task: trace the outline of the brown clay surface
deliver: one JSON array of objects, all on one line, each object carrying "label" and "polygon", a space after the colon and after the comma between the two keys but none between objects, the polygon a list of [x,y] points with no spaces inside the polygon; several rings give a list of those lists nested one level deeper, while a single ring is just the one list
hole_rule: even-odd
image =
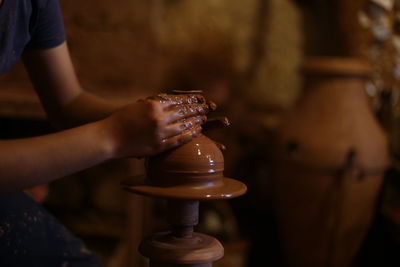
[{"label": "brown clay surface", "polygon": [[129,181],[122,183],[125,189],[132,192],[144,195],[157,197],[170,198],[193,200],[204,200],[227,199],[236,197],[245,193],[247,188],[243,183],[223,176],[224,164],[224,159],[222,153],[217,144],[206,136],[201,135],[192,141],[177,148],[150,158],[147,163],[147,176],[138,181],[129,182]]},{"label": "brown clay surface", "polygon": [[175,186],[165,187],[146,185],[145,181],[141,181],[142,185],[139,185],[140,182],[135,185],[129,185],[129,181],[122,184],[124,188],[128,191],[142,195],[155,197],[166,198],[184,199],[191,200],[209,200],[228,199],[237,197],[242,195],[247,192],[247,187],[242,183],[236,180],[228,178],[224,178],[221,186],[206,187],[186,186]]}]

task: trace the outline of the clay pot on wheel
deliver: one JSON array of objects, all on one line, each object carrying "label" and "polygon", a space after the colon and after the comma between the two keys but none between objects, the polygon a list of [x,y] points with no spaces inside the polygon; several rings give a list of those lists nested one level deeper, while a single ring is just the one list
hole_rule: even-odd
[{"label": "clay pot on wheel", "polygon": [[[211,267],[213,262],[223,257],[224,249],[218,240],[210,236],[194,232],[194,226],[198,224],[199,208],[199,201],[229,199],[240,196],[246,192],[247,188],[243,183],[224,176],[224,158],[221,150],[224,146],[215,142],[204,135],[200,134],[187,143],[148,158],[146,162],[146,175],[142,177],[135,177],[122,183],[126,190],[137,194],[167,199],[168,203],[167,212],[171,230],[154,234],[144,239],[141,243],[139,250],[142,255],[149,258],[149,267]],[[228,118],[219,118],[209,119],[203,128],[225,127],[229,125]],[[161,95],[161,97],[180,99],[188,95]],[[180,93],[182,91],[174,91]]]},{"label": "clay pot on wheel", "polygon": [[304,93],[295,108],[282,122],[276,133],[272,154],[273,170],[273,202],[281,244],[285,258],[285,266],[306,267],[332,266],[343,267],[350,266],[354,257],[357,252],[370,225],[385,170],[388,164],[388,156],[386,136],[379,126],[370,108],[363,84],[371,76],[371,68],[359,60],[348,58],[314,58],[305,62],[302,69],[304,77]]}]

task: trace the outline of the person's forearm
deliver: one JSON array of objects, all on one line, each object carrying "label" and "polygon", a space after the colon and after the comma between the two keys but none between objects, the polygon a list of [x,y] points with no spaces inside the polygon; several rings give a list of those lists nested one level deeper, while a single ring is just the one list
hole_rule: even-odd
[{"label": "person's forearm", "polygon": [[184,95],[179,98],[179,104],[167,99],[150,98],[134,103],[125,106],[104,119],[75,128],[46,136],[14,140],[0,141],[0,193],[10,192],[49,182],[53,180],[93,166],[108,160],[129,157],[140,157],[151,156],[186,143],[190,141],[201,133],[201,125],[205,122],[207,113],[210,107],[201,96],[194,95],[190,96]]},{"label": "person's forearm", "polygon": [[108,116],[118,107],[114,102],[108,101],[84,91],[81,86],[76,76],[69,54],[66,43],[64,43],[55,48],[44,50],[39,50],[29,49],[25,50],[23,57],[25,65],[34,87],[38,94],[49,118],[56,126],[63,129],[72,127],[99,120]]},{"label": "person's forearm", "polygon": [[106,133],[101,126],[101,123],[92,123],[76,128],[45,136],[24,139],[0,141],[0,193],[12,192],[49,182],[55,179],[68,175],[95,165],[113,158],[113,147]]},{"label": "person's forearm", "polygon": [[47,112],[49,118],[54,125],[62,129],[69,128],[92,122],[100,120],[105,118],[110,115],[116,110],[120,107],[120,105],[84,91],[82,91],[79,95],[66,105],[52,110]]}]

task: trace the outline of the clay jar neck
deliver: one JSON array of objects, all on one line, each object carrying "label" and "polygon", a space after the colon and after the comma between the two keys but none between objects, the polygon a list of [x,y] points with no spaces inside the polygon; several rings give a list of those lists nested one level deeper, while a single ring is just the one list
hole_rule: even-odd
[{"label": "clay jar neck", "polygon": [[318,58],[310,58],[305,61],[302,68],[304,79],[304,96],[303,100],[307,102],[312,101],[313,105],[323,109],[323,105],[328,105],[334,110],[345,106],[351,110],[362,108],[362,107],[369,108],[368,99],[364,87],[366,81],[371,78],[372,70],[370,65],[363,61],[355,58],[324,57]]},{"label": "clay jar neck", "polygon": [[338,108],[345,107],[350,110],[364,108],[369,108],[368,98],[365,91],[365,84],[367,77],[346,75],[314,75],[310,74],[305,76],[304,87],[304,92],[303,96],[300,100],[300,102],[315,103],[312,105],[317,105],[321,107],[327,105],[334,105]]}]

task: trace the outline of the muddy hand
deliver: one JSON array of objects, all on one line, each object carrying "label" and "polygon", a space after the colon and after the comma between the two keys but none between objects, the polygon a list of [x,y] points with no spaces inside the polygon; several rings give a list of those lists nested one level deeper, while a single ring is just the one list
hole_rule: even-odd
[{"label": "muddy hand", "polygon": [[[115,157],[141,157],[154,155],[162,152],[168,149],[181,145],[190,141],[201,133],[201,126],[207,119],[205,115],[210,111],[209,104],[197,97],[178,97],[171,100],[163,99],[162,101],[157,97],[148,98],[126,106],[116,112],[111,116],[105,120],[104,124],[106,129],[105,133],[110,134],[115,153]],[[198,99],[197,103],[192,99]]]},{"label": "muddy hand", "polygon": [[217,107],[217,106],[214,102],[210,101],[207,102],[205,98],[200,94],[189,94],[185,93],[187,94],[158,94],[157,96],[153,96],[147,99],[155,100],[158,101],[162,103],[168,103],[172,105],[190,105],[190,107],[194,108],[198,107],[200,108],[202,107],[207,114],[210,111],[214,111]]}]

